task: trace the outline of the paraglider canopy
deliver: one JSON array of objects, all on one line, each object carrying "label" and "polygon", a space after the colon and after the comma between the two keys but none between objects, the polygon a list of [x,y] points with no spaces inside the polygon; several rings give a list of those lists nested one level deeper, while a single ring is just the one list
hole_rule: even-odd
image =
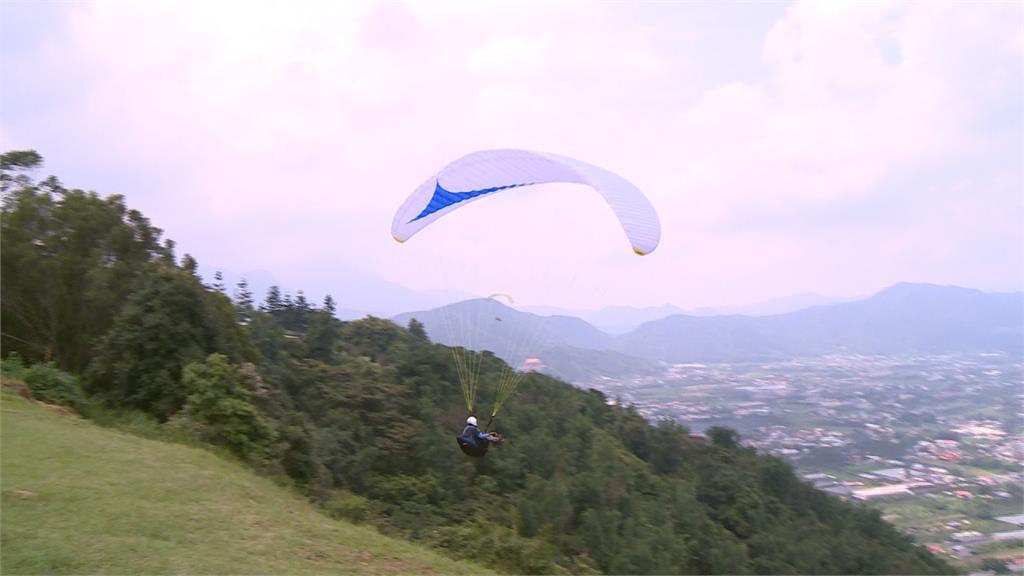
[{"label": "paraglider canopy", "polygon": [[554,154],[513,149],[501,149],[474,152],[451,163],[416,189],[395,213],[391,231],[396,241],[403,242],[445,215],[475,200],[499,193],[509,193],[517,188],[546,183],[576,183],[590,186],[604,198],[615,214],[635,253],[642,255],[648,254],[656,248],[660,240],[660,224],[656,211],[641,191],[623,177],[602,168],[574,159]]}]

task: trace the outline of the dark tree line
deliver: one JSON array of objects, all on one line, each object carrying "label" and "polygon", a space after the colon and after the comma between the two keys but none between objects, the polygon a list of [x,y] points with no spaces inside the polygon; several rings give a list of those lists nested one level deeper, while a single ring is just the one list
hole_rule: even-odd
[{"label": "dark tree line", "polygon": [[[648,423],[631,408],[611,404],[599,391],[584,391],[539,374],[528,375],[496,424],[509,442],[480,460],[464,458],[453,441],[466,415],[449,349],[430,342],[419,321],[403,328],[378,317],[343,323],[334,317],[336,303],[329,296],[316,308],[300,290],[294,297],[273,286],[259,305],[243,279],[229,295],[219,275],[207,287],[196,274],[196,260],[186,255],[178,264],[172,243],[120,197],[64,188],[54,177],[35,183],[28,174],[42,162],[33,151],[2,155],[2,348],[34,364],[48,363],[80,378],[86,401],[151,414],[170,427],[231,451],[263,473],[296,486],[330,513],[515,573],[950,573],[950,567],[922,550],[869,509],[844,503],[801,482],[787,463],[742,447],[734,430],[714,429],[702,438],[671,422]],[[502,360],[483,352],[480,382],[494,384],[503,370]]]}]

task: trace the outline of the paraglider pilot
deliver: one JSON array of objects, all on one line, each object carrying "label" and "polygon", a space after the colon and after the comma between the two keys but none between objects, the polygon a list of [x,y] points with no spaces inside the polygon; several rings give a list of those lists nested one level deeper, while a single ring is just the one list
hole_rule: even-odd
[{"label": "paraglider pilot", "polygon": [[482,432],[478,426],[477,420],[474,416],[469,416],[466,422],[466,426],[461,435],[457,437],[458,444],[464,453],[472,457],[481,457],[485,455],[490,445],[501,443],[502,439],[500,435],[495,432]]}]

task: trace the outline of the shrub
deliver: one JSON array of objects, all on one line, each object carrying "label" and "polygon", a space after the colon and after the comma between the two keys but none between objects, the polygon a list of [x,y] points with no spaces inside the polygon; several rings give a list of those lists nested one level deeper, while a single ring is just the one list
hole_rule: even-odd
[{"label": "shrub", "polygon": [[339,490],[333,492],[331,496],[323,505],[325,512],[333,518],[340,519],[345,519],[355,523],[359,523],[365,520],[369,511],[369,508],[367,499],[346,490]]},{"label": "shrub", "polygon": [[25,370],[20,357],[16,352],[12,352],[8,357],[0,361],[0,376],[12,379],[23,379]]},{"label": "shrub", "polygon": [[77,409],[83,406],[83,397],[76,377],[57,368],[51,363],[39,363],[24,370],[23,379],[27,385],[33,397],[37,400],[52,404],[57,404]]}]

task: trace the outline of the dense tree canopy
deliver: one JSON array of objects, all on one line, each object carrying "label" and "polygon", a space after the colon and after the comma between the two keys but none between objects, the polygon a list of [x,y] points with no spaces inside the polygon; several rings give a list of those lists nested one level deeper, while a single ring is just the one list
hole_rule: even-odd
[{"label": "dense tree canopy", "polygon": [[91,343],[107,332],[138,277],[160,262],[174,261],[170,245],[160,243],[161,232],[137,211],[128,209],[122,196],[100,197],[92,192],[64,188],[53,176],[37,184],[16,171],[37,166],[42,158],[28,164],[25,151],[2,155],[3,183],[20,183],[4,191],[2,228],[0,232],[0,265],[4,283],[1,294],[4,324],[2,346],[5,351],[18,351],[24,358],[54,360],[60,367],[79,372],[84,370],[92,355]]}]

